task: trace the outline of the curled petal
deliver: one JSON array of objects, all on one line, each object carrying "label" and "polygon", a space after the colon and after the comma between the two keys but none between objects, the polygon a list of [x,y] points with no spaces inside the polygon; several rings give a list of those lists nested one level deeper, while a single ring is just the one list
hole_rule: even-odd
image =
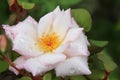
[{"label": "curled petal", "polygon": [[9,39],[14,40],[18,34],[23,33],[25,35],[30,36],[34,38],[37,36],[36,29],[37,31],[37,23],[33,18],[29,16],[29,17],[22,22],[20,22],[16,25],[11,26],[7,25],[3,25],[3,29],[4,27],[6,34],[11,38]]},{"label": "curled petal", "polygon": [[83,28],[72,28],[71,30],[70,28],[65,38],[64,43],[66,42],[70,42],[75,40],[79,37],[82,32]]},{"label": "curled petal", "polygon": [[62,53],[66,50],[69,45],[69,43],[67,42],[62,44],[58,47],[58,48],[54,50],[54,53]]},{"label": "curled petal", "polygon": [[83,34],[85,33],[81,33],[78,39],[70,43],[69,47],[66,49],[65,54],[68,56],[73,56],[82,55],[89,56],[89,52],[87,46],[88,48],[88,44],[87,37]]},{"label": "curled petal", "polygon": [[[13,62],[18,69],[23,69],[24,68],[23,65],[27,59],[28,58],[26,58],[22,56],[18,58]],[[13,71],[17,76],[19,73],[16,69],[11,66],[9,66],[9,70]]]},{"label": "curled petal", "polygon": [[35,58],[32,58],[26,61],[26,64],[25,62],[24,67],[25,69],[33,74],[33,76],[35,76],[39,74],[41,75],[47,71],[51,70],[52,69],[59,64],[59,63],[64,61],[66,57],[67,56],[65,56],[62,54],[46,54],[39,57]]},{"label": "curled petal", "polygon": [[75,75],[80,75],[87,74],[85,75],[91,74],[90,70],[89,70],[87,61],[87,57],[83,56],[79,56],[81,57],[73,57],[69,59],[68,59],[64,62],[59,64],[55,69],[56,71],[56,75],[58,76],[62,76],[62,77],[66,76]]}]

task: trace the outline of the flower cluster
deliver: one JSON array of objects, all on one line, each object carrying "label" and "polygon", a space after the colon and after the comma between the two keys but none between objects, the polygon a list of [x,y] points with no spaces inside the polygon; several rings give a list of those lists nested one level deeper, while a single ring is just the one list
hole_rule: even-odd
[{"label": "flower cluster", "polygon": [[[13,45],[13,50],[19,53],[21,56],[14,61],[15,66],[19,69],[24,69],[33,74],[33,76],[40,75],[50,70],[55,69],[57,77],[58,76],[62,76],[62,77],[66,76],[75,75],[89,74],[91,73],[88,66],[88,62],[87,62],[89,54],[88,47],[89,43],[87,39],[87,38],[83,32],[83,28],[80,28],[76,22],[75,21],[73,17],[71,17],[70,9],[69,9],[65,11],[63,9],[62,12],[58,6],[54,11],[47,14],[40,19],[38,24],[32,17],[28,16],[23,22],[20,22],[16,25],[11,26],[7,25],[3,25],[6,33],[12,41]],[[19,74],[17,70],[10,66],[9,69],[15,73],[16,75]]]}]

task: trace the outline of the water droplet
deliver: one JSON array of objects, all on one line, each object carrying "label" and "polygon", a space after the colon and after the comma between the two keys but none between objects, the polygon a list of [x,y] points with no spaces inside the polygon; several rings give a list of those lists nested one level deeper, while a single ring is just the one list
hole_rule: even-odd
[{"label": "water droplet", "polygon": [[32,47],[30,47],[29,50],[29,52],[32,52]]},{"label": "water droplet", "polygon": [[24,42],[24,39],[20,39],[20,42]]},{"label": "water droplet", "polygon": [[72,67],[70,70],[70,73],[74,73],[75,71],[74,67],[73,69]]}]

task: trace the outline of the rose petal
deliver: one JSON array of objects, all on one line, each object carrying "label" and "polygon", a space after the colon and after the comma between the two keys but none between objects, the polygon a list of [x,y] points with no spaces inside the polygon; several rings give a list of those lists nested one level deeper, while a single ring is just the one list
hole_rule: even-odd
[{"label": "rose petal", "polygon": [[57,66],[57,64],[65,60],[66,57],[62,54],[45,54],[41,56],[40,57],[34,58],[27,60],[25,64],[24,63],[24,67],[25,69],[33,74],[33,76],[35,76],[39,74],[41,75],[47,71],[48,71],[52,69],[56,66]]},{"label": "rose petal", "polygon": [[56,71],[56,75],[58,76],[62,76],[62,77],[66,76],[75,75],[80,75],[87,74],[85,75],[91,74],[90,70],[89,70],[87,61],[87,57],[83,56],[79,57],[73,57],[69,59],[68,59],[64,62],[59,64],[55,69]]},{"label": "rose petal", "polygon": [[64,43],[66,42],[70,42],[75,40],[79,37],[82,32],[83,28],[72,28],[71,30],[70,28],[65,38]]},{"label": "rose petal", "polygon": [[[23,22],[20,22],[16,25],[11,26],[7,25],[3,25],[3,29],[4,27],[6,34],[11,38],[9,39],[14,40],[18,34],[23,33],[25,34],[23,35],[27,35],[30,36],[34,38],[36,38],[37,34],[36,32],[37,30],[37,22],[31,17],[26,18]],[[30,22],[30,20],[31,20],[31,21]]]},{"label": "rose petal", "polygon": [[66,49],[65,53],[67,56],[71,56],[84,55],[89,56],[89,52],[87,46],[88,48],[88,42],[85,35],[82,33],[81,33],[78,39],[73,42],[72,41],[67,49]]},{"label": "rose petal", "polygon": [[6,25],[2,25],[5,30],[6,35],[12,40],[14,40],[14,39],[16,36],[15,32],[12,30],[14,28],[12,26]]},{"label": "rose petal", "polygon": [[30,16],[29,16],[22,22],[26,23],[30,23],[34,25],[36,28],[38,25],[38,23]]},{"label": "rose petal", "polygon": [[38,58],[38,59],[41,63],[46,65],[47,67],[47,65],[50,66],[54,65],[65,60],[66,58],[67,57],[63,54],[61,53],[55,54],[57,53],[48,54],[50,53],[46,54],[45,54],[39,57]]},{"label": "rose petal", "polygon": [[50,67],[48,67],[44,65],[38,61],[36,60],[38,59],[29,59],[29,61],[28,59],[24,65],[24,69],[28,71],[29,72],[31,72],[33,76],[35,76],[39,74],[41,75],[45,72],[52,69],[52,67],[48,66]]},{"label": "rose petal", "polygon": [[55,53],[62,53],[66,50],[69,45],[69,43],[67,41],[66,43],[62,43],[58,48],[53,51]]},{"label": "rose petal", "polygon": [[29,57],[33,57],[38,56],[44,53],[42,52],[41,52],[38,45],[37,44],[36,40],[35,39],[28,36],[25,36],[25,35],[21,33],[22,34],[17,35],[17,36],[13,43],[13,50],[24,56]]},{"label": "rose petal", "polygon": [[55,10],[52,12],[56,15],[59,14],[61,11],[59,6],[57,6]]},{"label": "rose petal", "polygon": [[72,20],[72,27],[77,28],[79,28],[79,26],[74,19],[73,17]]},{"label": "rose petal", "polygon": [[51,12],[47,14],[40,19],[38,28],[38,32],[39,38],[44,32],[45,35],[49,33],[47,32],[50,32],[52,25],[53,19],[54,17],[53,12]]},{"label": "rose petal", "polygon": [[[28,58],[26,58],[22,56],[19,57],[13,62],[18,69],[23,69],[23,65],[27,59]],[[13,71],[17,76],[19,73],[16,69],[11,66],[9,66],[9,70]]]},{"label": "rose petal", "polygon": [[60,37],[60,39],[64,39],[64,38],[66,35],[67,31],[71,26],[71,15],[70,17],[71,13],[70,15],[70,9],[67,9],[69,10],[59,12],[58,15],[57,13],[53,23],[53,31],[59,35]]}]

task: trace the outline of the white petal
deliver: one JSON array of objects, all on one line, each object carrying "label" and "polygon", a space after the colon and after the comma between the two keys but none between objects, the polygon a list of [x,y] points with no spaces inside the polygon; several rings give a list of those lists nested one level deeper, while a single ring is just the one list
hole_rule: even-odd
[{"label": "white petal", "polygon": [[3,29],[4,28],[7,35],[13,40],[17,37],[16,36],[22,33],[23,34],[26,36],[26,35],[32,37],[32,38],[36,38],[37,35],[36,30],[37,32],[36,28],[37,30],[37,25],[35,28],[35,25],[30,23],[29,24],[27,20],[29,19],[25,20],[24,22],[20,22],[16,25],[11,26],[7,25],[3,25]]},{"label": "white petal", "polygon": [[51,12],[47,14],[40,19],[38,28],[38,32],[39,38],[43,33],[46,34],[49,32],[50,32],[52,25],[53,19],[54,17],[53,12]]},{"label": "white petal", "polygon": [[87,74],[85,75],[91,74],[90,70],[89,70],[87,61],[87,57],[82,56],[80,57],[73,57],[69,59],[68,59],[64,62],[59,64],[55,69],[56,71],[56,75],[58,76],[62,76],[62,77],[66,76],[75,75],[80,75]]},{"label": "white petal", "polygon": [[66,37],[65,36],[64,44],[66,42],[70,42],[75,40],[79,37],[82,32],[83,28],[73,28],[69,29],[69,30]]},{"label": "white petal", "polygon": [[30,23],[34,25],[36,28],[38,25],[38,23],[30,16],[29,16],[22,22],[26,23]]},{"label": "white petal", "polygon": [[72,19],[72,27],[79,28],[79,26],[74,19],[73,17]]},{"label": "white petal", "polygon": [[66,57],[62,54],[45,54],[39,57],[27,60],[25,64],[24,63],[24,67],[25,69],[33,74],[33,76],[35,76],[39,74],[41,75],[47,71],[51,70],[52,69],[56,66],[61,62],[65,60]]},{"label": "white petal", "polygon": [[21,33],[22,34],[17,35],[17,36],[13,43],[13,50],[24,56],[29,57],[33,57],[41,55],[42,53],[40,50],[38,45],[36,44],[37,42],[36,43],[37,39],[36,41],[35,39],[28,36],[25,36],[25,35]]},{"label": "white petal", "polygon": [[66,58],[67,57],[63,54],[61,53],[55,54],[57,53],[48,54],[50,53],[46,54],[45,54],[39,57],[38,58],[38,59],[41,63],[46,65],[47,66],[51,66],[61,62],[65,60]]},{"label": "white petal", "polygon": [[53,11],[55,15],[59,14],[61,11],[59,6],[58,5],[54,11]]},{"label": "white petal", "polygon": [[32,73],[34,77],[35,76],[39,74],[41,75],[45,72],[52,69],[52,67],[47,67],[35,59],[29,59],[29,61],[28,59],[24,65],[25,70],[27,70],[27,71]]},{"label": "white petal", "polygon": [[[23,69],[24,68],[23,65],[27,59],[28,58],[26,58],[22,56],[21,56],[18,58],[13,62],[18,69]],[[9,66],[9,70],[13,71],[17,76],[19,73],[16,69],[11,66]]]},{"label": "white petal", "polygon": [[2,25],[5,30],[6,35],[12,40],[14,39],[16,35],[15,34],[12,30],[14,28],[12,26],[6,25]]},{"label": "white petal", "polygon": [[67,41],[66,43],[62,43],[58,48],[53,51],[55,53],[62,53],[66,50],[69,45],[69,43]]},{"label": "white petal", "polygon": [[81,33],[78,39],[70,43],[69,47],[66,49],[65,54],[69,55],[67,56],[71,56],[84,55],[89,56],[88,46],[88,42],[85,35],[83,34],[85,33]]},{"label": "white petal", "polygon": [[66,10],[65,12],[63,11],[62,11],[57,14],[56,15],[53,25],[53,31],[59,35],[61,39],[65,39],[63,38],[65,37],[68,30],[71,26],[71,15],[70,17],[71,13],[70,15],[70,9]]}]

